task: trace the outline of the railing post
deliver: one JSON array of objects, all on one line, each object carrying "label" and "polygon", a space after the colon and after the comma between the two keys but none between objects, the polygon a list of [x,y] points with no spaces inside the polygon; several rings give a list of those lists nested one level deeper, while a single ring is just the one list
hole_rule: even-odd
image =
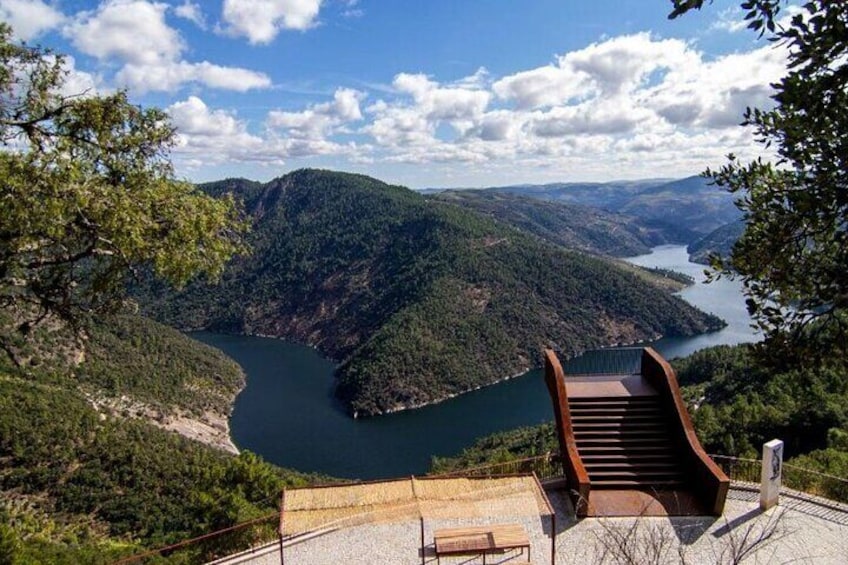
[{"label": "railing post", "polygon": [[760,499],[760,508],[765,511],[778,504],[779,493],[781,485],[782,464],[784,443],[779,440],[775,439],[763,444],[763,450],[761,476]]},{"label": "railing post", "polygon": [[279,539],[280,565],[285,565],[284,554],[284,544],[285,518],[285,506],[286,490],[284,486],[281,493],[280,510],[278,531]]}]

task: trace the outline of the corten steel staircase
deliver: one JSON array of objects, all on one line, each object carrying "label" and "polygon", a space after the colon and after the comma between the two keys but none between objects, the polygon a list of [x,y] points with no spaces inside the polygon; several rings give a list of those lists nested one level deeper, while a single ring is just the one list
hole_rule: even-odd
[{"label": "corten steel staircase", "polygon": [[687,515],[709,514],[720,515],[724,506],[729,480],[704,452],[696,437],[672,369],[662,357],[650,348],[642,350],[639,364],[627,370],[615,370],[599,374],[566,376],[555,354],[551,351],[546,352],[546,381],[552,397],[567,485],[578,516]]}]

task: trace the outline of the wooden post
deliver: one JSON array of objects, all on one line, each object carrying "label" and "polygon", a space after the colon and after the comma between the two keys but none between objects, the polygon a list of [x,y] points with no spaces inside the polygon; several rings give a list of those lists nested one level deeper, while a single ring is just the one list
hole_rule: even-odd
[{"label": "wooden post", "polygon": [[411,474],[410,480],[413,496],[415,499],[419,514],[420,526],[421,550],[421,557],[422,565],[425,565],[426,561],[425,556],[425,546],[424,523],[424,519],[420,504],[416,487],[415,476]]},{"label": "wooden post", "polygon": [[279,537],[280,561],[280,565],[284,565],[284,548],[283,544],[284,530],[285,523],[284,522],[285,496],[286,492],[284,487],[281,494],[280,513],[279,530],[278,528]]},{"label": "wooden post", "polygon": [[551,518],[552,532],[551,536],[552,540],[551,553],[551,565],[555,565],[556,561],[556,517],[555,513],[551,513]]},{"label": "wooden post", "polygon": [[424,520],[423,516],[420,516],[420,521],[421,543],[421,555],[422,565],[425,565],[426,561],[425,554],[425,548],[424,525]]}]

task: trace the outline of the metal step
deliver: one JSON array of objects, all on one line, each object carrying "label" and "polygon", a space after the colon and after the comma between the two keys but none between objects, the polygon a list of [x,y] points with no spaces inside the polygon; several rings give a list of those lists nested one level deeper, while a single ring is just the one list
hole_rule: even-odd
[{"label": "metal step", "polygon": [[652,438],[628,437],[624,438],[618,437],[591,437],[589,438],[583,438],[577,442],[577,446],[578,452],[582,452],[583,449],[589,447],[620,447],[625,449],[640,448],[668,449],[668,441],[664,438]]},{"label": "metal step", "polygon": [[609,438],[616,437],[629,438],[638,436],[654,438],[665,441],[670,441],[670,433],[665,428],[655,427],[648,428],[632,427],[627,427],[623,428],[594,430],[574,430],[574,434],[579,444],[582,439],[595,438]]},{"label": "metal step", "polygon": [[623,480],[636,480],[660,478],[666,479],[670,478],[679,479],[683,479],[683,473],[677,467],[669,469],[641,470],[632,470],[624,469],[605,471],[597,471],[589,473],[590,481],[594,479],[603,480],[609,480],[613,478],[619,478]]},{"label": "metal step", "polygon": [[650,489],[665,490],[670,489],[685,488],[686,484],[683,480],[664,480],[652,481],[630,480],[590,480],[591,488],[604,489]]},{"label": "metal step", "polygon": [[666,461],[677,462],[677,458],[671,450],[654,452],[650,451],[644,452],[633,452],[629,450],[613,453],[581,454],[581,458],[585,465],[592,464],[596,462],[632,462],[636,463],[643,462]]},{"label": "metal step", "polygon": [[601,472],[632,472],[638,475],[665,472],[681,475],[682,471],[677,462],[642,462],[638,463],[608,462],[596,462],[585,464],[586,469],[590,476],[590,478]]},{"label": "metal step", "polygon": [[609,442],[598,445],[577,445],[578,451],[582,457],[613,455],[638,456],[652,454],[660,454],[668,456],[675,456],[673,447],[667,444],[646,444],[643,442],[635,444],[625,445],[626,444],[619,445]]},{"label": "metal step", "polygon": [[657,395],[648,395],[644,396],[591,396],[569,397],[569,403],[578,404],[587,404],[603,402],[612,403],[641,403],[660,402],[661,397]]},{"label": "metal step", "polygon": [[610,422],[647,421],[665,421],[665,415],[658,410],[654,410],[650,412],[639,410],[640,411],[627,412],[623,411],[610,413],[606,412],[600,412],[596,414],[586,414],[579,412],[571,414],[571,422],[575,424],[582,422]]},{"label": "metal step", "polygon": [[573,427],[574,431],[604,430],[609,430],[613,431],[638,428],[641,429],[657,429],[664,430],[668,427],[665,422],[653,420],[623,420],[614,422],[604,421],[582,422],[574,422]]}]

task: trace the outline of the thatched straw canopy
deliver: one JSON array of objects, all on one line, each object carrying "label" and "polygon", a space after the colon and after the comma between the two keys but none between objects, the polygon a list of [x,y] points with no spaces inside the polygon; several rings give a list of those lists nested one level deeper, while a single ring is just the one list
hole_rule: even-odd
[{"label": "thatched straw canopy", "polygon": [[550,503],[534,474],[493,478],[414,478],[333,486],[313,487],[287,490],[284,494],[281,512],[280,533],[285,537],[329,528],[347,527],[369,523],[385,523],[424,519],[446,520],[455,519],[549,516],[553,514]]}]

